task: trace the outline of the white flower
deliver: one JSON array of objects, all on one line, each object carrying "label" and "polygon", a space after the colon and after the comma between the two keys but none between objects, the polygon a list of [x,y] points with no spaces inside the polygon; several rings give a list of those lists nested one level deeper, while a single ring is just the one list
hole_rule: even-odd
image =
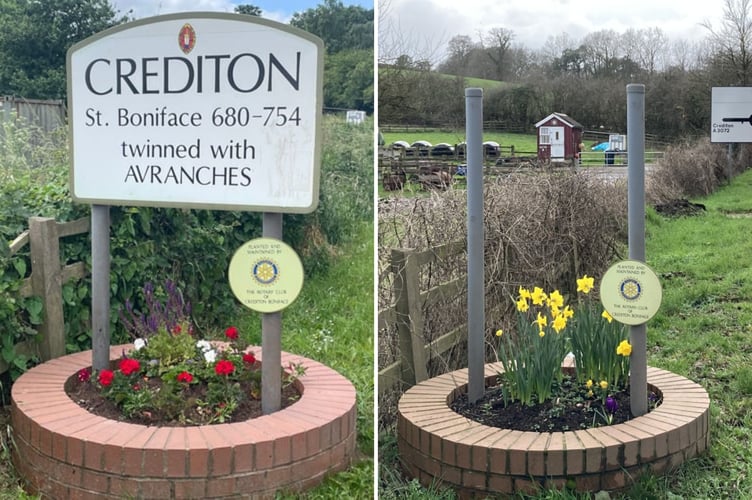
[{"label": "white flower", "polygon": [[141,338],[137,338],[134,342],[134,347],[136,351],[137,351],[145,347],[147,343],[145,339]]},{"label": "white flower", "polygon": [[205,353],[208,351],[212,350],[212,346],[211,343],[205,340],[200,340],[196,343],[196,347],[200,349],[201,351]]},{"label": "white flower", "polygon": [[217,353],[214,349],[211,349],[207,351],[204,351],[204,357],[207,363],[214,363],[216,359]]}]

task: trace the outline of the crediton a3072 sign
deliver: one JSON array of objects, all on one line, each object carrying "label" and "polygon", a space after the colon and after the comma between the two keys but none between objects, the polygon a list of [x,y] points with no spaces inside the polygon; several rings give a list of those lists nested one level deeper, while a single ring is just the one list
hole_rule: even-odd
[{"label": "crediton a3072 sign", "polygon": [[71,183],[74,200],[85,203],[253,210],[304,213],[315,209],[318,197],[322,95],[323,44],[319,38],[292,27],[251,16],[211,13],[185,13],[148,18],[112,28],[74,45],[68,52],[68,104],[72,146]]}]

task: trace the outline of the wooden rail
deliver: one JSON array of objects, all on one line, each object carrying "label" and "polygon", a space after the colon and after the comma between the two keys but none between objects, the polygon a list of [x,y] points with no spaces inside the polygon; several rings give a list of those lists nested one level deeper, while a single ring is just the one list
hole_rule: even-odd
[{"label": "wooden rail", "polygon": [[378,329],[383,330],[395,324],[398,332],[400,351],[400,359],[380,370],[378,376],[378,393],[382,394],[395,385],[401,382],[411,386],[428,378],[426,360],[433,354],[441,354],[451,349],[468,334],[466,322],[426,344],[423,325],[424,316],[423,311],[428,307],[439,304],[465,291],[468,279],[464,276],[442,283],[422,292],[419,286],[420,269],[424,266],[462,253],[465,249],[465,240],[442,245],[423,251],[407,249],[391,249],[391,271],[394,275],[394,294],[396,300],[393,306],[384,309],[378,313]]},{"label": "wooden rail", "polygon": [[[38,328],[39,342],[25,341],[15,345],[16,352],[31,356],[38,354],[44,361],[65,355],[65,336],[63,312],[62,285],[70,280],[84,278],[88,273],[84,261],[62,266],[60,259],[60,238],[87,233],[90,229],[90,221],[88,217],[65,223],[60,223],[51,218],[31,217],[29,221],[29,228],[13,240],[9,245],[10,255],[15,255],[28,245],[30,254],[31,268],[30,277],[24,279],[18,293],[21,298],[39,296],[43,302],[42,321]],[[0,374],[8,369],[7,363],[0,358]]]}]

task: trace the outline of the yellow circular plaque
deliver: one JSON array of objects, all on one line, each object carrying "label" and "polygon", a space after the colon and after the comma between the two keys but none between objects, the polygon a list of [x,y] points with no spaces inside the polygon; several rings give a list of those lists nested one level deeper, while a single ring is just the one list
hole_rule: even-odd
[{"label": "yellow circular plaque", "polygon": [[600,287],[600,296],[603,307],[615,320],[628,325],[637,325],[645,323],[657,313],[662,300],[662,288],[656,273],[644,263],[633,260],[626,260],[613,264],[603,276]]},{"label": "yellow circular plaque", "polygon": [[263,313],[277,312],[287,307],[297,298],[302,288],[304,273],[300,258],[290,246],[279,240],[271,238],[257,238],[244,243],[234,254],[230,262],[228,274],[231,290],[239,301],[248,308]]}]

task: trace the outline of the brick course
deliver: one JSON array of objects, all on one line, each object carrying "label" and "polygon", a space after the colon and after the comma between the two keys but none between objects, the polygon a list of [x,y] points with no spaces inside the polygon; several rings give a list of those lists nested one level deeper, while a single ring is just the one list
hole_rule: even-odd
[{"label": "brick course", "polygon": [[[452,411],[448,405],[467,388],[467,369],[460,370],[431,379],[408,390],[400,400],[398,412],[398,446],[406,470],[424,484],[439,481],[456,489],[461,498],[532,491],[540,485],[575,484],[578,491],[618,490],[627,487],[632,480],[646,471],[662,474],[704,451],[709,441],[709,398],[706,391],[696,383],[667,371],[650,367],[647,374],[648,385],[662,393],[663,403],[651,412],[626,423],[600,428],[559,433],[522,432],[491,428],[470,420]],[[500,365],[486,365],[486,384],[494,380]]]},{"label": "brick course", "polygon": [[[80,407],[65,394],[65,384],[81,369],[91,366],[91,352],[73,354],[47,362],[26,372],[13,385],[11,418],[16,446],[13,451],[13,460],[30,491],[54,499],[92,498],[113,499],[126,497],[149,498],[274,498],[275,491],[308,489],[321,481],[326,474],[347,468],[353,459],[356,446],[356,394],[351,383],[333,370],[315,361],[282,352],[282,364],[301,362],[308,370],[299,380],[302,396],[296,403],[278,412],[240,423],[193,427],[156,428],[112,421],[92,414]],[[129,345],[111,346],[110,357],[116,360]],[[261,349],[255,348],[258,358]]]}]

